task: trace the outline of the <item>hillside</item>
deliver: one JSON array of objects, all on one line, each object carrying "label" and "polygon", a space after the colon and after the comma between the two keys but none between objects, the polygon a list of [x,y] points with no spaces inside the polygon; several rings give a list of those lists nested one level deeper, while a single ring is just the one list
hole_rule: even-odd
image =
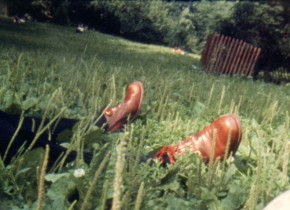
[{"label": "hillside", "polygon": [[[33,151],[4,168],[0,163],[0,209],[28,209],[35,208],[39,200],[43,199],[43,209],[110,209],[113,200],[119,199],[122,209],[136,209],[142,202],[141,209],[262,209],[272,198],[290,187],[289,182],[290,171],[289,166],[289,132],[290,92],[289,87],[264,83],[239,76],[233,77],[206,74],[199,65],[198,55],[183,56],[174,54],[170,48],[132,42],[90,30],[80,34],[76,33],[74,28],[31,22],[23,24],[13,24],[10,19],[0,17],[0,109],[20,114],[25,109],[25,115],[54,117],[60,114],[65,117],[79,119],[85,121],[97,117],[100,109],[108,105],[112,105],[122,101],[126,85],[132,81],[139,80],[144,84],[145,92],[142,111],[137,120],[126,127],[125,132],[106,133],[92,125],[86,133],[81,126],[73,129],[71,136],[64,134],[61,140],[71,144],[69,148],[97,152],[91,165],[84,164],[81,157],[73,164],[45,175],[44,190],[37,185],[40,178],[37,168],[41,167],[44,150]],[[204,164],[197,155],[189,155],[173,166],[162,168],[157,163],[152,166],[138,164],[139,157],[153,152],[160,148],[180,141],[200,130],[218,117],[229,112],[237,114],[242,124],[243,134],[242,142],[235,158],[215,164]],[[117,160],[116,148],[122,142],[127,142],[122,151],[126,156],[122,166],[127,170],[119,171],[114,167]],[[83,168],[87,174],[79,179],[72,175],[76,168]],[[121,176],[121,185],[114,186],[114,176]],[[112,192],[122,192],[119,198]]]}]

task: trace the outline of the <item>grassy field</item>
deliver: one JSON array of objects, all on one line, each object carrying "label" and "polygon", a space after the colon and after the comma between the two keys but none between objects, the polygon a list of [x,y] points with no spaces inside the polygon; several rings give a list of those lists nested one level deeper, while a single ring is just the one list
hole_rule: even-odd
[{"label": "grassy field", "polygon": [[[46,153],[43,149],[33,150],[18,158],[6,167],[0,162],[0,209],[98,209],[152,209],[207,209],[214,210],[219,209],[230,210],[239,209],[252,210],[261,209],[274,197],[290,187],[289,152],[290,154],[289,133],[290,88],[252,80],[241,76],[230,77],[206,74],[199,65],[198,55],[184,56],[174,54],[170,48],[132,42],[93,31],[77,34],[73,28],[30,22],[20,25],[14,24],[8,18],[0,18],[0,110],[33,116],[44,116],[52,119],[62,117],[75,118],[89,124],[89,129],[85,130],[81,123],[70,133],[64,133],[58,140],[68,142],[70,149],[93,151],[97,152],[91,165],[84,165],[81,154],[75,162],[44,174],[42,168]],[[213,164],[205,165],[197,155],[189,155],[181,159],[173,166],[163,168],[158,165],[139,164],[139,157],[154,152],[163,146],[178,142],[200,130],[218,117],[229,112],[237,114],[242,124],[243,134],[242,142],[235,158]],[[135,80],[143,81],[145,90],[144,101],[141,114],[134,123],[127,126],[124,132],[105,133],[90,122],[98,116],[98,111],[103,107],[122,101],[127,84]],[[85,169],[85,176],[77,179],[73,174],[77,168]]]}]

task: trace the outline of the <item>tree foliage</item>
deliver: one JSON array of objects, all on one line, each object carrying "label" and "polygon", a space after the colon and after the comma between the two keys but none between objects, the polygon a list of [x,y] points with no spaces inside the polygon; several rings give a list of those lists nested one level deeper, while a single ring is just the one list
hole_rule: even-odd
[{"label": "tree foliage", "polygon": [[266,71],[271,71],[281,67],[288,68],[289,72],[290,54],[290,26],[289,22],[290,18],[289,12],[290,10],[289,3],[282,3],[277,1],[270,4],[264,3],[256,3],[244,2],[235,5],[232,16],[223,22],[221,28],[221,33],[244,40],[252,44],[261,48],[261,56],[259,62],[259,69],[262,69]]}]

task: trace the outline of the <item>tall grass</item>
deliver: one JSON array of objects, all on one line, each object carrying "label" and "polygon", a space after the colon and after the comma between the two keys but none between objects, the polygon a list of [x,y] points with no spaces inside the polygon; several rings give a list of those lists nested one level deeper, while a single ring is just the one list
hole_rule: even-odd
[{"label": "tall grass", "polygon": [[[33,151],[31,151],[8,166],[0,165],[1,197],[0,207],[28,209],[42,202],[43,209],[51,209],[58,205],[68,209],[109,209],[113,206],[116,209],[261,209],[275,196],[290,187],[289,182],[289,131],[290,91],[288,86],[278,86],[261,82],[238,76],[231,77],[206,74],[201,68],[193,69],[191,64],[198,65],[198,61],[188,56],[175,55],[169,48],[130,42],[126,40],[101,34],[95,31],[89,31],[83,34],[75,34],[73,28],[34,23],[28,23],[24,25],[13,25],[9,19],[0,18],[0,108],[5,111],[28,115],[49,117],[52,123],[61,116],[80,119],[80,125],[74,128],[71,135],[61,137],[60,141],[71,142],[70,149],[76,149],[79,155],[75,165],[62,166],[60,170],[48,174],[54,176],[53,180],[44,177],[46,181],[44,193],[38,201],[31,184],[35,182],[35,174],[34,167],[42,163],[26,163]],[[243,132],[242,143],[235,157],[224,162],[205,165],[198,156],[189,154],[172,167],[160,168],[157,162],[153,164],[139,164],[139,157],[152,153],[163,146],[178,142],[200,130],[218,117],[231,111],[238,115],[241,121]],[[125,130],[127,137],[121,141],[122,146],[126,140],[126,153],[116,151],[121,133],[109,134],[94,126],[92,122],[98,117],[98,109],[123,101],[126,84],[139,79],[145,86],[145,95],[141,114],[135,122],[127,126]],[[83,150],[97,152],[90,166],[84,164],[80,155]],[[88,173],[82,178],[72,177],[72,171],[77,167],[83,167]],[[44,132],[50,127],[47,123],[39,132]],[[126,159],[121,158],[125,153]],[[120,163],[119,167],[114,165]]]}]

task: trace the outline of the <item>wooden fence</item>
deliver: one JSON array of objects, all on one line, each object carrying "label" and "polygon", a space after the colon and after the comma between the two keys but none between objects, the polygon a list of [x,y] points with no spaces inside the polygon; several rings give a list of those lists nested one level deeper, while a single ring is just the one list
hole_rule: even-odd
[{"label": "wooden fence", "polygon": [[226,36],[218,34],[209,35],[201,57],[201,62],[205,68],[206,71],[210,73],[214,72],[231,75],[236,74],[240,74],[249,76],[253,74],[254,68],[259,56],[261,50],[260,49],[241,40]]}]

